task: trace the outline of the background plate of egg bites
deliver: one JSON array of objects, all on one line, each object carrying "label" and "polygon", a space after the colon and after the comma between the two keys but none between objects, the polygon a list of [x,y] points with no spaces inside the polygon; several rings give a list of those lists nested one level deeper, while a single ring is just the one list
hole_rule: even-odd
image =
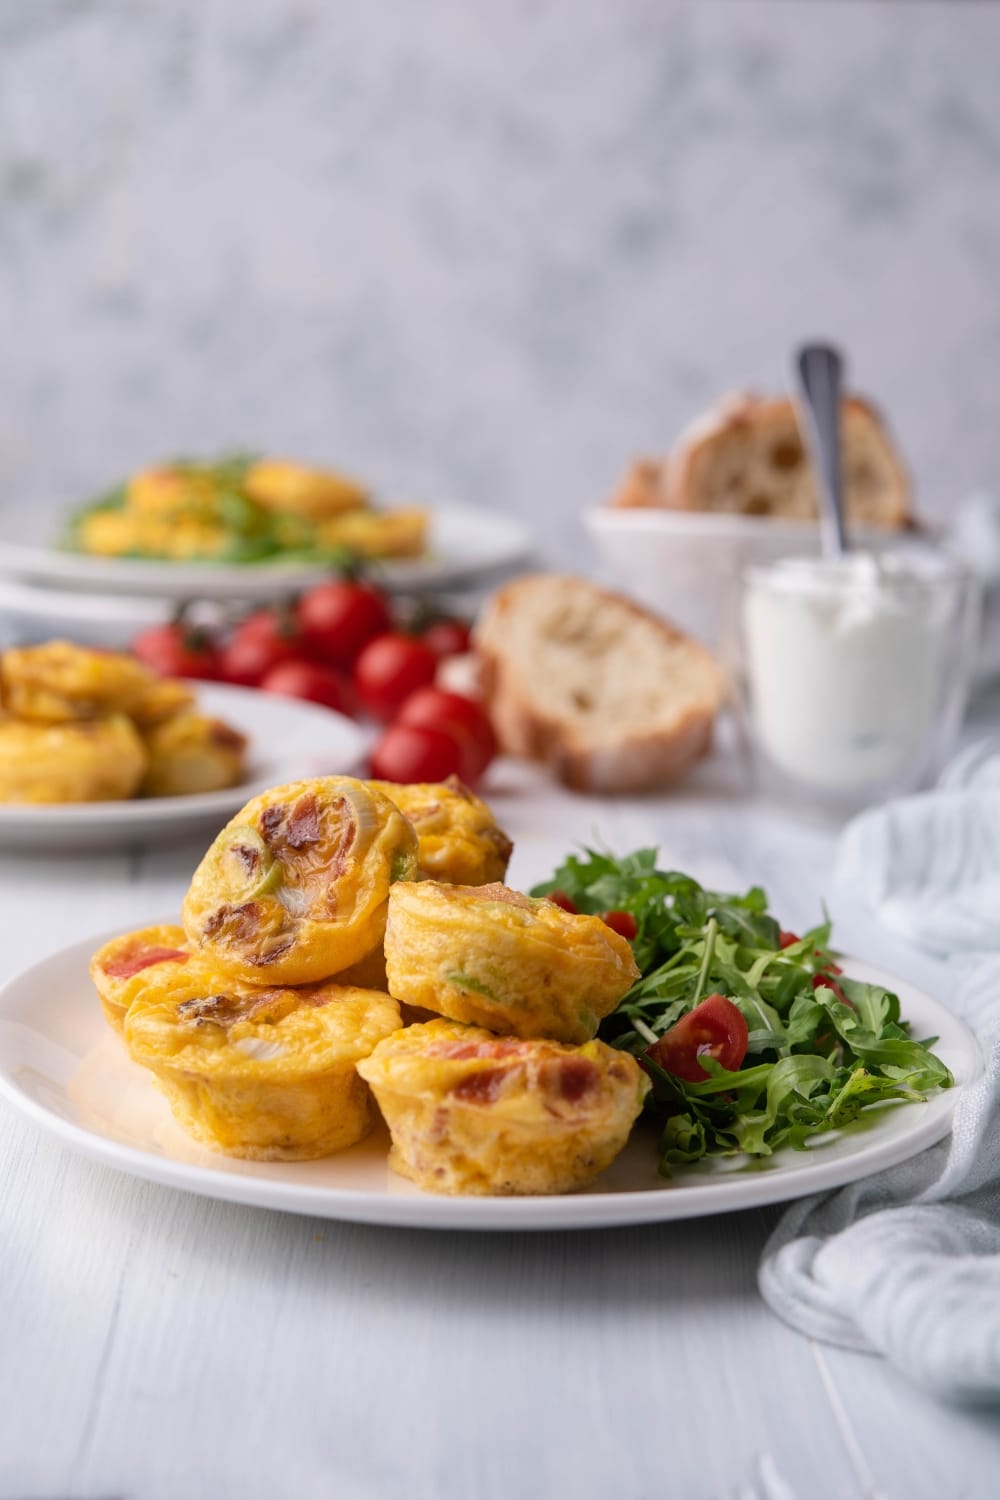
[{"label": "background plate of egg bites", "polygon": [[151,1072],[181,1126],[205,1146],[238,1157],[267,1161],[314,1160],[361,1142],[381,1112],[391,1134],[390,1168],[432,1193],[490,1195],[563,1193],[591,1182],[620,1152],[641,1109],[649,1081],[633,1058],[594,1039],[600,1019],[614,1008],[638,974],[629,943],[597,917],[571,915],[546,899],[531,899],[501,884],[512,847],[487,806],[459,782],[405,787],[330,776],[273,788],[247,803],[212,844],[193,875],[179,925],[152,927],[112,939],[94,955],[89,968],[105,1015],[134,1062]]}]

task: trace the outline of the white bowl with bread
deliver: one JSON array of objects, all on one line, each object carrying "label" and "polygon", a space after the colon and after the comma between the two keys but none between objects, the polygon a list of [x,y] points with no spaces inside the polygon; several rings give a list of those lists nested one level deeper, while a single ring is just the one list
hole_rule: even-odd
[{"label": "white bowl with bread", "polygon": [[[719,642],[728,589],[741,566],[819,552],[818,505],[815,479],[800,430],[796,406],[790,398],[766,399],[747,395],[729,398],[684,431],[666,459],[635,461],[608,502],[587,512],[584,524],[610,575],[639,602],[665,615],[708,645]],[[873,407],[855,396],[843,402],[842,464],[847,520],[852,543],[868,550],[893,550],[922,536],[914,522],[908,475],[885,425]]]}]

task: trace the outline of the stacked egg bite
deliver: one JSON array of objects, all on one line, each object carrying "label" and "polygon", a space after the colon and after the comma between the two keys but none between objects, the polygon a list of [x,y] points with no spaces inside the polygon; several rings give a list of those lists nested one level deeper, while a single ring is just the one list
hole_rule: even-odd
[{"label": "stacked egg bite", "polygon": [[277,787],[251,800],[220,834],[199,864],[183,903],[182,925],[149,928],[114,939],[94,956],[90,969],[106,1016],[136,1062],[151,1070],[180,1124],[204,1144],[240,1157],[281,1160],[326,1156],[361,1141],[381,1109],[391,1134],[390,1166],[425,1189],[450,1193],[505,1194],[564,1192],[589,1182],[621,1151],[649,1084],[634,1058],[594,1040],[599,1020],[615,1007],[638,974],[628,942],[595,917],[568,914],[547,900],[533,900],[501,885],[512,847],[486,805],[458,782],[413,788],[328,776]]}]

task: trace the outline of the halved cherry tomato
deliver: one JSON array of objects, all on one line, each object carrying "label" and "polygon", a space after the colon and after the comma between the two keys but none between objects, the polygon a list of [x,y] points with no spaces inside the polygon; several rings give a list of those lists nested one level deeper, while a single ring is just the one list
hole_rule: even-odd
[{"label": "halved cherry tomato", "polygon": [[432,622],[420,632],[421,638],[440,659],[469,652],[471,645],[471,631],[468,624],[455,618],[442,618]]},{"label": "halved cherry tomato", "polygon": [[211,635],[207,630],[189,625],[180,619],[169,623],[148,628],[135,637],[132,642],[132,652],[138,659],[162,676],[214,680],[219,674],[219,654]]},{"label": "halved cherry tomato", "polygon": [[375,779],[399,782],[440,782],[460,772],[463,750],[454,738],[440,729],[395,723],[386,730],[371,752],[370,773]]},{"label": "halved cherry tomato", "polygon": [[602,919],[607,926],[620,935],[631,941],[638,935],[638,925],[636,919],[630,912],[620,909],[615,909],[601,913]]},{"label": "halved cherry tomato", "polygon": [[277,663],[264,676],[260,684],[261,690],[317,703],[349,716],[354,712],[354,699],[349,679],[341,672],[330,666],[294,659]]},{"label": "halved cherry tomato", "polygon": [[321,660],[350,668],[366,644],[377,636],[393,628],[390,608],[384,596],[370,585],[342,580],[335,580],[317,585],[304,594],[297,608],[298,625],[308,646]]},{"label": "halved cherry tomato", "polygon": [[562,909],[570,914],[579,914],[579,909],[575,902],[562,890],[558,888],[549,893],[547,899]]},{"label": "halved cherry tomato", "polygon": [[730,1000],[718,993],[714,993],[694,1007],[648,1049],[647,1055],[665,1071],[687,1082],[702,1082],[709,1076],[697,1060],[703,1056],[711,1056],[729,1071],[738,1069],[746,1056],[748,1044],[748,1027],[742,1013]]},{"label": "halved cherry tomato", "polygon": [[362,703],[372,716],[383,721],[391,720],[409,697],[418,689],[432,682],[437,670],[437,657],[423,642],[401,633],[387,632],[374,638],[363,648],[354,665],[354,683]]},{"label": "halved cherry tomato", "polygon": [[496,754],[497,742],[489,717],[480,704],[457,693],[428,686],[420,689],[407,698],[398,714],[398,723],[441,729],[454,737],[463,747],[463,765],[459,774],[470,786],[476,783]]},{"label": "halved cherry tomato", "polygon": [[279,663],[302,656],[303,642],[293,616],[284,610],[265,609],[254,612],[239,624],[220,654],[220,673],[225,681],[243,686],[257,686],[271,669]]}]

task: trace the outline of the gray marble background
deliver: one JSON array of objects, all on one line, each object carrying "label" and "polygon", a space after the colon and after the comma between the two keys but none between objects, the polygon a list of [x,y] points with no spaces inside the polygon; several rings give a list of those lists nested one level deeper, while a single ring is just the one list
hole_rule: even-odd
[{"label": "gray marble background", "polygon": [[28,509],[53,508],[158,455],[248,445],[328,459],[372,478],[386,494],[455,499],[530,515],[548,551],[586,558],[577,518],[637,450],[662,451],[685,420],[730,387],[782,385],[794,341],[819,332],[843,341],[858,385],[886,406],[916,473],[924,511],[940,515],[974,485],[1000,486],[1000,6],[797,0],[423,0],[422,4],[292,0],[0,0],[0,497],[16,528]]}]

